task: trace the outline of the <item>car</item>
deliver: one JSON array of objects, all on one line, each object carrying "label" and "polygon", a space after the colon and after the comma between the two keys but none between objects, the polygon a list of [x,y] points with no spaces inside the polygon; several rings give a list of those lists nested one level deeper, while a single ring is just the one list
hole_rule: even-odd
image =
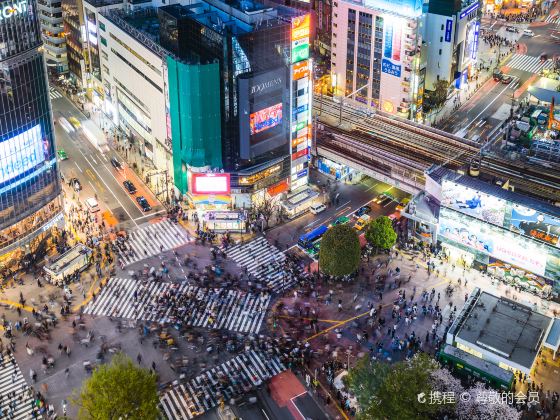
[{"label": "car", "polygon": [[513,79],[513,77],[509,75],[504,75],[501,79],[501,83],[504,84],[510,84]]},{"label": "car", "polygon": [[112,165],[115,169],[120,170],[122,169],[122,165],[120,161],[117,158],[113,157],[110,160]]},{"label": "car", "polygon": [[531,37],[535,36],[534,32],[533,31],[528,29],[524,29],[523,31],[523,35]]},{"label": "car", "polygon": [[131,194],[133,194],[137,192],[137,190],[132,182],[128,180],[123,181],[123,185],[127,191]]},{"label": "car", "polygon": [[68,156],[64,149],[58,149],[57,152],[58,159],[62,161],[68,159]]},{"label": "car", "polygon": [[406,203],[402,202],[401,202],[396,206],[396,210],[399,211],[403,210],[406,206]]},{"label": "car", "polygon": [[384,199],[386,197],[384,193],[380,194],[375,198],[372,200],[374,203],[378,203]]},{"label": "car", "polygon": [[151,206],[149,204],[147,200],[144,196],[140,196],[136,198],[136,200],[144,212],[150,211],[151,210]]},{"label": "car", "polygon": [[312,257],[317,257],[320,251],[320,241],[317,241],[317,242],[313,244],[311,248],[307,249],[307,253]]},{"label": "car", "polygon": [[515,33],[519,33],[519,32],[518,28],[511,26],[506,26],[506,31],[509,32]]},{"label": "car", "polygon": [[393,198],[389,196],[386,195],[378,204],[381,206],[385,206],[386,205],[392,201],[393,201]]},{"label": "car", "polygon": [[322,203],[318,203],[314,204],[310,207],[310,211],[311,213],[316,215],[320,213],[326,209],[326,206]]},{"label": "car", "polygon": [[355,211],[354,216],[358,218],[362,217],[362,216],[370,213],[372,209],[371,208],[369,205],[366,205],[359,208],[359,209]]},{"label": "car", "polygon": [[88,209],[90,213],[94,213],[100,210],[98,203],[96,199],[92,197],[88,197],[85,202]]},{"label": "car", "polygon": [[349,218],[345,216],[340,216],[330,224],[330,227],[335,226],[342,224],[345,224],[349,222]]},{"label": "car", "polygon": [[73,117],[69,117],[68,120],[72,125],[75,129],[79,129],[81,126],[81,124],[77,118]]},{"label": "car", "polygon": [[69,180],[68,185],[72,187],[74,190],[74,191],[78,192],[82,190],[82,187],[80,182],[78,179],[74,177]]},{"label": "car", "polygon": [[363,230],[367,225],[369,223],[370,219],[369,215],[365,214],[358,219],[358,220],[354,226],[355,229],[359,231]]},{"label": "car", "polygon": [[500,81],[503,77],[504,76],[503,72],[499,69],[495,69],[493,73],[493,77],[494,81]]}]

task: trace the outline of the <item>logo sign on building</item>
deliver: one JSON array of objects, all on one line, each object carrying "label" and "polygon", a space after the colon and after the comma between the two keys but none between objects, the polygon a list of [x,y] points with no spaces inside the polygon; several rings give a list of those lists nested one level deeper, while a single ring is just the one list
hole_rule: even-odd
[{"label": "logo sign on building", "polygon": [[309,76],[309,61],[306,60],[295,64],[293,67],[293,78],[294,80],[298,80]]},{"label": "logo sign on building", "polygon": [[479,3],[477,2],[475,3],[462,12],[460,14],[460,19],[462,19],[467,16],[474,11],[479,8]]},{"label": "logo sign on building", "polygon": [[220,173],[191,173],[191,193],[194,194],[230,195],[230,174]]},{"label": "logo sign on building", "polygon": [[292,47],[291,53],[292,63],[296,63],[305,60],[309,59],[309,48],[310,26],[310,14],[296,17],[292,21],[292,31],[291,35]]},{"label": "logo sign on building", "polygon": [[453,21],[452,19],[448,19],[446,20],[445,33],[445,42],[451,42],[452,31],[453,25]]},{"label": "logo sign on building", "polygon": [[402,66],[397,64],[392,63],[390,60],[384,58],[383,60],[382,58],[382,72],[401,78],[401,72]]},{"label": "logo sign on building", "polygon": [[16,2],[0,3],[0,21],[9,19],[15,16],[20,15],[26,13],[28,9],[28,5],[27,1],[19,1],[21,2]]},{"label": "logo sign on building", "polygon": [[252,95],[262,93],[281,85],[282,83],[282,77],[278,77],[271,80],[266,81],[251,86],[250,93]]},{"label": "logo sign on building", "polygon": [[39,124],[30,129],[7,140],[0,142],[0,184],[7,182],[32,169],[45,161],[45,147],[41,133],[41,128]]}]

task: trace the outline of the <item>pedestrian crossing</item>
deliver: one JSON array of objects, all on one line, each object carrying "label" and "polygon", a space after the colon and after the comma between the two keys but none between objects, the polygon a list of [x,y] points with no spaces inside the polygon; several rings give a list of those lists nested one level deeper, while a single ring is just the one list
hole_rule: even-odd
[{"label": "pedestrian crossing", "polygon": [[527,55],[517,54],[513,54],[511,58],[505,65],[509,67],[531,73],[538,74],[543,70],[551,68],[553,64],[552,60],[550,59],[543,61],[539,57],[535,57]]},{"label": "pedestrian crossing", "polygon": [[277,356],[270,357],[258,351],[249,350],[218,366],[202,373],[198,376],[188,381],[177,385],[160,395],[160,403],[164,413],[168,419],[179,420],[191,419],[204,413],[218,406],[222,401],[227,402],[231,399],[244,394],[259,386],[286,369]]},{"label": "pedestrian crossing", "polygon": [[28,386],[14,358],[3,354],[0,358],[2,362],[0,366],[0,400],[0,419],[24,419],[37,418],[38,414],[33,414],[34,410],[34,403],[33,394],[31,390]]},{"label": "pedestrian crossing", "polygon": [[99,316],[110,316],[122,318],[158,322],[168,322],[173,323],[179,321],[189,326],[213,329],[225,329],[237,332],[253,334],[259,332],[266,315],[267,310],[271,300],[271,295],[267,293],[248,293],[237,290],[215,289],[208,289],[192,286],[185,282],[180,284],[172,283],[152,282],[145,284],[137,280],[121,278],[112,278],[97,297],[85,307],[84,313]]},{"label": "pedestrian crossing", "polygon": [[178,224],[166,219],[162,222],[152,223],[140,228],[138,228],[129,232],[129,238],[125,243],[129,251],[119,251],[119,260],[122,265],[126,266],[152,256],[160,254],[160,253],[185,244],[192,240],[187,232]]},{"label": "pedestrian crossing", "polygon": [[277,292],[290,287],[296,280],[291,277],[286,275],[283,265],[286,258],[285,254],[269,243],[265,238],[261,236],[253,240],[246,243],[233,246],[225,250],[227,256],[240,266],[247,269],[247,271],[258,279],[265,282],[271,291]]},{"label": "pedestrian crossing", "polygon": [[558,25],[560,24],[560,15],[556,14],[557,15],[548,15],[544,22],[551,23]]},{"label": "pedestrian crossing", "polygon": [[55,89],[56,88],[50,87],[49,90],[49,95],[51,99],[52,100],[60,98],[62,98],[62,94]]}]

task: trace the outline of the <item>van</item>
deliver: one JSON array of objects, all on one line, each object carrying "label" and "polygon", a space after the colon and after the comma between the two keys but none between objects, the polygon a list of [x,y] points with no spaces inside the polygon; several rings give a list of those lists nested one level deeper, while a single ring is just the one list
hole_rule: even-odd
[{"label": "van", "polygon": [[90,213],[94,213],[100,210],[99,206],[95,198],[91,197],[87,199],[86,199],[85,203]]},{"label": "van", "polygon": [[326,206],[322,203],[318,203],[314,204],[310,207],[310,211],[311,213],[316,215],[320,213],[326,209]]},{"label": "van", "polygon": [[363,214],[358,220],[354,226],[355,229],[359,231],[363,230],[366,227],[370,220],[370,216],[366,214]]},{"label": "van", "polygon": [[523,31],[523,35],[527,36],[532,37],[535,35],[533,31],[528,29],[524,29]]}]

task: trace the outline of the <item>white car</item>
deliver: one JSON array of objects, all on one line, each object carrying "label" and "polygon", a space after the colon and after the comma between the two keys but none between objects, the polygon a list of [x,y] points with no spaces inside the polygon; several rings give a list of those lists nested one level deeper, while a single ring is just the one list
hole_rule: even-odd
[{"label": "white car", "polygon": [[535,35],[533,31],[528,29],[524,29],[523,31],[523,35],[527,36],[532,37]]},{"label": "white car", "polygon": [[316,215],[320,213],[325,210],[326,210],[326,206],[322,203],[316,203],[318,204],[314,204],[310,207],[310,211],[311,213]]}]

